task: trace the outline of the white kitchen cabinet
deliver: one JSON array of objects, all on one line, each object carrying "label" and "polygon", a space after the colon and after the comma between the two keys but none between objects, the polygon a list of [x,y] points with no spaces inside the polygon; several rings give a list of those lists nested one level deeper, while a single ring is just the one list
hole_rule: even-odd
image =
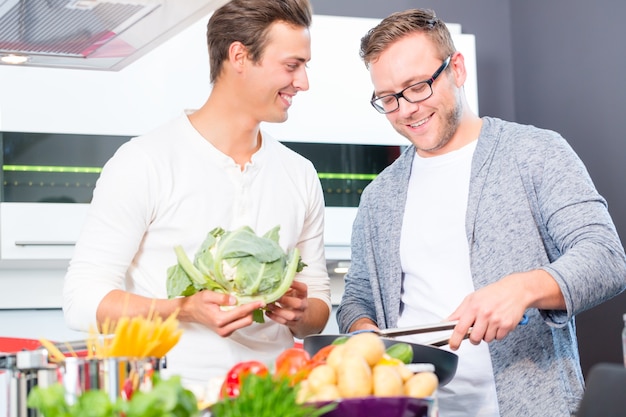
[{"label": "white kitchen cabinet", "polygon": [[73,253],[75,244],[78,238],[88,208],[88,204],[52,203],[0,203],[0,267],[30,266],[35,267],[62,267],[66,266]]}]

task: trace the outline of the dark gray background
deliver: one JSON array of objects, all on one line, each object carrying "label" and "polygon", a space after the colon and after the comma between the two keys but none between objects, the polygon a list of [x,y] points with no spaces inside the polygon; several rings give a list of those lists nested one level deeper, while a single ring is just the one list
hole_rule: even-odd
[{"label": "dark gray background", "polygon": [[[381,18],[393,12],[416,7],[432,8],[443,21],[462,24],[463,32],[476,35],[477,72],[480,114],[556,130],[564,136],[583,159],[599,191],[606,199],[622,240],[626,237],[626,197],[624,191],[626,172],[626,145],[623,125],[626,118],[626,84],[623,73],[626,66],[626,26],[623,19],[626,14],[626,1],[598,0],[591,2],[584,0],[443,0],[439,1],[379,0],[312,0],[315,14]],[[616,298],[577,317],[578,335],[584,373],[594,364],[600,362],[622,362],[621,330],[623,326],[622,316],[626,311],[626,292]],[[354,50],[345,53],[358,53],[358,44]]]}]

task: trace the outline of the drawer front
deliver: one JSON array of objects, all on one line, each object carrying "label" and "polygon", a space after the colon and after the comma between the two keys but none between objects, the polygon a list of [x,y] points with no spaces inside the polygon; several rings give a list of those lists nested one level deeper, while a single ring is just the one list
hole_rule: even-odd
[{"label": "drawer front", "polygon": [[66,261],[72,258],[75,245],[87,213],[88,204],[42,203],[0,203],[0,260],[4,261],[21,260],[29,261],[46,260],[57,260]]}]

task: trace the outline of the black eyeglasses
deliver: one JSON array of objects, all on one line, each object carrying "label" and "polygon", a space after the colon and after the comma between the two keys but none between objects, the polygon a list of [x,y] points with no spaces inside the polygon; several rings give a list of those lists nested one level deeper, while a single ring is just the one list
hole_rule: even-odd
[{"label": "black eyeglasses", "polygon": [[374,92],[370,101],[371,104],[379,113],[386,114],[396,111],[400,106],[399,101],[400,98],[404,98],[408,103],[417,103],[425,100],[433,95],[432,85],[438,77],[448,66],[451,59],[451,55],[444,60],[442,64],[428,80],[418,82],[407,87],[398,93],[385,95],[380,97],[376,97]]}]

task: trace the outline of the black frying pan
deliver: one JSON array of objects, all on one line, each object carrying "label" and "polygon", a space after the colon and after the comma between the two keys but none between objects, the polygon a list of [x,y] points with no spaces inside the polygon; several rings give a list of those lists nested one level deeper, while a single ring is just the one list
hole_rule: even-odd
[{"label": "black frying pan", "polygon": [[[436,374],[439,380],[439,386],[443,386],[452,380],[456,372],[458,361],[458,356],[453,353],[434,346],[411,343],[396,340],[389,338],[382,337],[386,349],[397,343],[406,343],[413,348],[413,363],[429,363],[434,365]],[[307,336],[303,340],[303,349],[312,356],[322,348],[330,344],[337,338],[351,335],[337,335],[320,334]]]}]

